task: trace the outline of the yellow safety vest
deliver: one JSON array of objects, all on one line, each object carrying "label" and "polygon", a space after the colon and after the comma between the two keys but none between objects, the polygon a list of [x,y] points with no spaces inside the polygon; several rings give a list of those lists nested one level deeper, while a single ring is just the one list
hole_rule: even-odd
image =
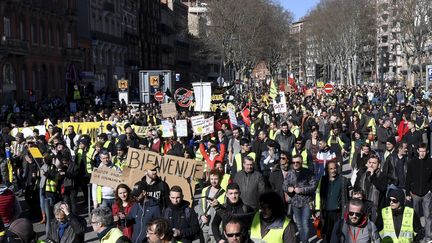
[{"label": "yellow safety vest", "polygon": [[92,146],[88,149],[90,150],[86,153],[86,170],[88,174],[91,174],[92,172],[92,168],[93,170],[91,163],[92,158],[95,151],[94,146]]},{"label": "yellow safety vest", "polygon": [[[304,149],[300,154],[302,158],[303,162],[303,166],[304,168],[308,168],[308,155],[306,149]],[[296,156],[297,154],[297,153],[296,149],[293,149],[292,152],[292,156]]]},{"label": "yellow safety vest", "polygon": [[343,149],[345,144],[340,138],[341,137],[335,136],[334,135],[332,131],[330,131],[330,135],[327,141],[327,143],[330,147],[332,143],[333,145],[332,141],[338,143],[341,148],[342,149]]},{"label": "yellow safety vest", "polygon": [[284,218],[284,222],[282,227],[280,228],[273,228],[269,230],[267,234],[263,237],[261,235],[261,225],[259,212],[257,212],[254,217],[252,223],[250,235],[251,235],[251,240],[256,243],[283,243],[283,235],[286,228],[289,224],[290,223],[290,219],[286,217]]},{"label": "yellow safety vest", "polygon": [[107,140],[109,141],[107,141],[104,143],[103,148],[108,149],[109,145],[110,147],[111,141]]},{"label": "yellow safety vest", "polygon": [[300,128],[297,126],[293,126],[290,130],[291,133],[297,138],[299,137],[300,133]]},{"label": "yellow safety vest", "polygon": [[[202,204],[202,209],[205,210],[206,210],[206,202],[207,198],[205,197],[207,193],[207,192],[211,186],[207,186],[209,187],[205,187],[202,192],[202,200],[201,198]],[[221,194],[217,199],[220,205],[224,204],[225,200],[225,195],[226,193],[225,192]]]},{"label": "yellow safety vest", "polygon": [[54,180],[47,179],[46,181],[45,190],[46,192],[50,192],[55,193],[57,188],[57,182]]},{"label": "yellow safety vest", "polygon": [[315,195],[315,210],[320,210],[321,208],[320,190],[322,179],[322,177],[321,177],[318,183]]},{"label": "yellow safety vest", "polygon": [[273,140],[275,140],[276,135],[278,131],[276,130],[270,130],[269,133],[269,138]]},{"label": "yellow safety vest", "polygon": [[[236,165],[237,172],[241,170],[242,170],[242,158],[241,153],[237,153],[235,157]],[[256,153],[252,152],[251,152],[246,155],[252,158],[253,158],[253,159],[255,163],[256,157]]]},{"label": "yellow safety vest", "polygon": [[78,90],[74,90],[73,95],[74,100],[80,100],[81,98],[80,91]]},{"label": "yellow safety vest", "polygon": [[117,228],[112,228],[112,229],[108,231],[106,235],[99,241],[102,243],[113,243],[117,242],[118,239],[123,236],[123,234],[121,230]]},{"label": "yellow safety vest", "polygon": [[117,155],[113,157],[112,161],[114,164],[115,165],[121,169],[122,171],[125,164],[124,162],[126,158],[119,159],[119,158]]},{"label": "yellow safety vest", "polygon": [[227,187],[229,183],[230,175],[228,174],[224,174],[222,178],[222,180],[220,184],[222,189],[225,189],[223,190],[227,191]]},{"label": "yellow safety vest", "polygon": [[382,208],[383,228],[380,234],[383,243],[409,243],[413,241],[415,235],[413,227],[414,210],[409,207],[405,207],[404,210],[401,228],[400,233],[398,238],[396,235],[393,220],[392,212],[390,207]]}]

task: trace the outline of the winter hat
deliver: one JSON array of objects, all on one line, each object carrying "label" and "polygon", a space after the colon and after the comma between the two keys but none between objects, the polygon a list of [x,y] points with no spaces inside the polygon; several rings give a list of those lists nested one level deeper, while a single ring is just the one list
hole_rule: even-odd
[{"label": "winter hat", "polygon": [[387,197],[389,198],[392,197],[396,198],[401,204],[402,205],[404,205],[405,201],[405,193],[400,189],[393,189],[389,190]]},{"label": "winter hat", "polygon": [[12,233],[19,237],[23,242],[28,243],[34,238],[35,234],[34,229],[33,231],[33,226],[29,220],[24,218],[19,218],[12,222],[9,227],[8,232],[9,234]]},{"label": "winter hat", "polygon": [[395,137],[392,136],[390,137],[385,141],[389,143],[390,143],[394,145],[396,145],[396,141]]}]

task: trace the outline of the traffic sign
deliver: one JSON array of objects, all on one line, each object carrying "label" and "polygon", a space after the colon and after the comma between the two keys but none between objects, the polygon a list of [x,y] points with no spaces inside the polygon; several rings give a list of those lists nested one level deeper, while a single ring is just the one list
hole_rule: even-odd
[{"label": "traffic sign", "polygon": [[157,87],[159,86],[159,76],[150,76],[150,86]]},{"label": "traffic sign", "polygon": [[322,81],[317,81],[317,85],[316,83],[317,88],[323,88],[324,86],[324,82]]},{"label": "traffic sign", "polygon": [[128,80],[120,79],[122,80],[118,80],[118,88],[119,90],[124,91],[128,89]]},{"label": "traffic sign", "polygon": [[328,94],[331,94],[333,92],[334,86],[332,84],[328,83],[326,84],[325,84],[324,88],[324,92]]},{"label": "traffic sign", "polygon": [[155,100],[161,102],[163,100],[164,96],[164,94],[160,91],[159,91],[155,93],[154,96]]}]

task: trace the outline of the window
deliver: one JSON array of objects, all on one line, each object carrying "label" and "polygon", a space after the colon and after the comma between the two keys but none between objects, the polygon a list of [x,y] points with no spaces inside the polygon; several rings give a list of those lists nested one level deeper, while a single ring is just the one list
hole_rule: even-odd
[{"label": "window", "polygon": [[33,44],[37,44],[37,35],[35,31],[35,25],[33,22],[31,25],[31,39]]},{"label": "window", "polygon": [[10,63],[5,63],[3,66],[3,80],[5,84],[15,84],[15,75],[13,67]]},{"label": "window", "polygon": [[35,65],[32,70],[32,85],[33,89],[36,89],[38,81],[37,80],[37,69]]},{"label": "window", "polygon": [[53,45],[53,37],[52,35],[53,33],[51,25],[49,28],[48,35],[48,43],[51,48]]},{"label": "window", "polygon": [[6,17],[3,18],[4,26],[4,36],[7,37],[11,37],[11,28],[10,19]]},{"label": "window", "polygon": [[67,33],[67,48],[72,48],[72,34],[71,33]]},{"label": "window", "polygon": [[40,26],[40,41],[42,45],[43,45],[47,44],[45,42],[45,30],[44,25],[41,21]]},{"label": "window", "polygon": [[26,39],[25,36],[25,26],[23,21],[20,21],[19,26],[19,34],[20,40],[24,40]]},{"label": "window", "polygon": [[24,90],[28,89],[27,80],[27,78],[26,67],[24,66],[21,71],[21,77],[22,89]]}]

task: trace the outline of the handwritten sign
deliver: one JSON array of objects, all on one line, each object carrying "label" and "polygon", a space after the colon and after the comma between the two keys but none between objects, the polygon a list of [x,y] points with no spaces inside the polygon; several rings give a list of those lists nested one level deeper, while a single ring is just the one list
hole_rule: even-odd
[{"label": "handwritten sign", "polygon": [[143,167],[145,163],[152,163],[158,166],[158,175],[171,186],[178,185],[182,187],[186,197],[186,193],[191,191],[191,187],[194,186],[194,180],[200,179],[203,177],[204,169],[204,163],[199,161],[176,156],[167,155],[163,156],[157,153],[149,151],[132,148],[129,148],[128,153],[123,172],[123,179],[125,183],[131,187],[138,181],[144,177],[146,172]]},{"label": "handwritten sign", "polygon": [[102,186],[110,187],[114,189],[116,189],[117,185],[123,183],[123,177],[122,173],[110,168],[94,168],[92,172],[91,177],[90,183],[95,184]]},{"label": "handwritten sign", "polygon": [[176,120],[176,129],[177,137],[187,137],[188,135],[188,133],[187,120]]},{"label": "handwritten sign", "polygon": [[175,117],[177,116],[177,112],[176,108],[175,103],[163,103],[165,104],[161,104],[161,106],[162,114],[163,118]]},{"label": "handwritten sign", "polygon": [[39,147],[32,147],[28,149],[30,150],[29,151],[33,158],[35,159],[39,158],[43,158],[43,157],[39,149],[37,148]]}]

